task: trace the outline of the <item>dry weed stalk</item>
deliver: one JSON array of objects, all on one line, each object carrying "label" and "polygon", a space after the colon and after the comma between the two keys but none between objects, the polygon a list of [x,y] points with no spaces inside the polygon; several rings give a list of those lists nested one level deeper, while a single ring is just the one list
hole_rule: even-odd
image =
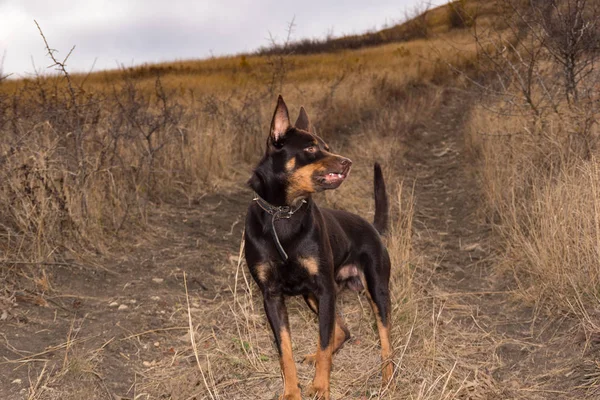
[{"label": "dry weed stalk", "polygon": [[[192,320],[188,289],[187,286],[186,274],[185,271],[183,275],[187,307],[187,312],[189,327],[188,331],[190,336],[190,340],[194,356],[203,381],[205,387],[211,399],[214,400],[218,397],[214,384],[210,387],[207,381],[206,376],[202,367],[200,360],[195,337],[195,329]],[[207,354],[207,364],[210,372],[210,362]]]}]

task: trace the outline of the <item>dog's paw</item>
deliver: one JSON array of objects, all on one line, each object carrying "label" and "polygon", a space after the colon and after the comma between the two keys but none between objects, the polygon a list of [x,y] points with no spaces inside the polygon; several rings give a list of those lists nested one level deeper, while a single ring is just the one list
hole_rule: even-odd
[{"label": "dog's paw", "polygon": [[302,400],[301,394],[299,391],[296,393],[290,393],[281,395],[279,399],[282,400]]},{"label": "dog's paw", "polygon": [[390,383],[393,376],[393,364],[390,362],[386,362],[382,368],[382,384],[385,386],[389,384]]},{"label": "dog's paw", "polygon": [[303,357],[302,363],[314,365],[316,362],[316,353],[312,353],[314,354],[308,354]]},{"label": "dog's paw", "polygon": [[324,400],[330,400],[330,397],[329,388],[318,388],[313,385],[312,385],[306,390],[306,394],[309,398],[313,399]]}]

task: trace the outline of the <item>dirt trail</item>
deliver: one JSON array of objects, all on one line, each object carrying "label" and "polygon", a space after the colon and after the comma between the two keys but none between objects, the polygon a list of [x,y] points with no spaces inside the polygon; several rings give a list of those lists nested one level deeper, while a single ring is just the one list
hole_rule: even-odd
[{"label": "dirt trail", "polygon": [[[574,382],[584,374],[582,366],[592,361],[591,351],[585,352],[582,339],[572,344],[573,333],[564,335],[573,325],[565,318],[548,318],[519,302],[514,294],[515,284],[511,279],[498,273],[495,264],[499,250],[490,226],[485,220],[483,212],[484,197],[477,179],[475,162],[465,149],[465,119],[470,105],[462,92],[446,93],[438,116],[410,145],[407,155],[407,176],[415,178],[415,191],[414,246],[423,258],[422,272],[429,277],[425,288],[440,313],[440,320],[464,337],[467,357],[457,361],[476,370],[476,379],[484,380],[483,389],[478,393],[473,393],[473,398],[512,399],[583,398],[583,392],[577,392]],[[581,358],[585,353],[587,361]]]},{"label": "dirt trail", "polygon": [[17,306],[9,310],[7,321],[0,322],[2,343],[0,347],[0,399],[26,399],[33,390],[40,398],[107,399],[134,398],[137,381],[161,359],[173,357],[180,348],[190,345],[185,322],[187,313],[183,274],[185,270],[193,310],[231,302],[231,292],[228,287],[234,271],[228,259],[232,254],[237,254],[245,209],[251,195],[249,190],[229,195],[221,194],[202,198],[194,205],[164,206],[152,211],[149,217],[152,229],[140,243],[119,259],[78,268],[68,265],[45,266],[52,290],[45,298],[47,302],[41,307],[24,292],[16,300]]},{"label": "dirt trail", "polygon": [[[0,399],[26,399],[32,390],[47,391],[42,398],[52,398],[52,391],[71,394],[59,398],[115,399],[136,397],[136,384],[159,359],[177,359],[178,350],[187,340],[187,312],[183,275],[186,270],[193,312],[203,313],[207,331],[215,335],[226,321],[231,322],[229,305],[233,300],[231,288],[245,210],[251,195],[249,191],[243,190],[235,194],[207,196],[191,206],[162,206],[151,214],[152,238],[118,261],[99,267],[46,266],[52,286],[46,307],[41,307],[22,297],[1,324],[0,369]],[[560,396],[537,378],[555,366],[557,350],[551,350],[551,340],[561,325],[546,326],[544,321],[536,320],[533,310],[514,304],[505,280],[493,275],[494,250],[491,232],[480,213],[482,198],[471,161],[465,153],[463,125],[467,107],[461,93],[448,92],[435,119],[407,139],[409,148],[399,172],[406,181],[415,180],[414,248],[421,257],[420,273],[424,279],[425,291],[440,316],[440,336],[449,327],[464,337],[454,336],[449,340],[464,341],[465,356],[457,355],[457,363],[476,370],[481,366],[476,378],[486,382],[483,389],[470,398],[555,398]],[[280,383],[278,374],[270,374],[274,388]],[[188,356],[189,370],[195,370],[195,360]],[[174,388],[166,388],[171,398],[178,398]]]}]

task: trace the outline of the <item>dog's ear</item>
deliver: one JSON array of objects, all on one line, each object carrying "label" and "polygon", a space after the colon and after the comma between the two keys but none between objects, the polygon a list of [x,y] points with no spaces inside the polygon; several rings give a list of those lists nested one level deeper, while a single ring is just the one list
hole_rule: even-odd
[{"label": "dog's ear", "polygon": [[275,143],[279,142],[281,138],[285,135],[286,131],[291,127],[288,109],[281,95],[279,95],[276,108],[272,119],[270,131],[270,136],[273,142]]},{"label": "dog's ear", "polygon": [[302,130],[310,132],[312,132],[312,126],[311,126],[309,118],[303,106],[302,108],[301,106],[299,115],[295,123],[295,127]]}]

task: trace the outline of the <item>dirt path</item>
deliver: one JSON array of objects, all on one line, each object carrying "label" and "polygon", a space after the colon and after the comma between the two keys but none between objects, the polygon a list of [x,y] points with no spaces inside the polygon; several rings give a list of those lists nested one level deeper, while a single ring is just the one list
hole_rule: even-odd
[{"label": "dirt path", "polygon": [[[252,393],[251,379],[263,379],[264,398],[270,398],[280,385],[269,337],[264,325],[259,327],[264,334],[254,342],[227,343],[222,340],[223,333],[233,329],[231,315],[234,298],[232,290],[244,213],[251,194],[243,189],[236,193],[208,196],[191,205],[163,206],[151,214],[152,233],[119,260],[90,266],[45,266],[50,281],[42,307],[24,290],[15,300],[1,324],[0,369],[0,399],[36,398],[87,399],[156,398],[149,395],[140,398],[141,392],[163,393],[160,398],[192,398],[202,385],[187,333],[187,305],[183,277],[185,270],[191,302],[190,310],[201,324],[196,325],[199,344],[217,346],[218,356],[227,358],[231,368],[240,367],[232,381],[215,381],[223,389],[239,378]],[[472,162],[465,153],[463,125],[467,107],[461,93],[448,92],[435,119],[407,139],[408,152],[398,171],[407,182],[415,181],[414,249],[420,257],[419,282],[436,319],[439,340],[452,342],[454,364],[466,371],[477,384],[465,391],[471,399],[521,399],[570,398],[555,378],[544,378],[544,374],[557,369],[579,349],[579,345],[555,348],[562,324],[542,319],[532,310],[515,303],[506,279],[494,275],[494,246],[492,233],[481,214],[482,198]],[[371,346],[365,353],[360,342],[376,339],[360,331],[366,319],[351,328],[358,338],[346,345],[349,364],[365,354],[376,355]],[[230,346],[242,346],[245,353],[251,345],[266,350],[249,371],[245,360],[230,358]],[[248,323],[265,325],[262,313],[258,310],[246,315]],[[295,312],[292,324],[311,323],[309,315]],[[301,379],[308,380],[312,369],[300,366]],[[169,383],[177,377],[164,371],[181,375],[177,384]],[[156,382],[156,388],[148,389],[148,381]]]},{"label": "dirt path", "polygon": [[464,93],[447,94],[437,117],[410,146],[407,156],[408,175],[415,177],[416,211],[414,221],[415,238],[414,245],[423,258],[422,271],[426,279],[425,290],[432,297],[433,309],[440,311],[439,320],[447,324],[446,331],[453,331],[452,340],[462,340],[465,357],[457,362],[469,368],[480,386],[471,393],[473,398],[512,399],[583,398],[591,395],[583,390],[597,377],[580,380],[593,363],[595,350],[585,348],[584,339],[568,331],[577,325],[565,318],[545,316],[520,302],[513,291],[517,287],[510,277],[499,274],[495,264],[499,255],[498,237],[494,235],[482,212],[484,199],[475,173],[476,165],[465,149],[464,124],[469,106],[464,99]]},{"label": "dirt path", "polygon": [[194,310],[232,301],[228,285],[234,272],[228,258],[237,252],[244,212],[251,193],[247,191],[229,195],[207,196],[191,206],[163,206],[152,212],[149,218],[152,231],[118,259],[77,267],[70,265],[45,266],[49,280],[48,293],[43,297],[29,295],[27,289],[20,291],[5,321],[0,322],[2,343],[0,347],[0,399],[38,398],[83,399],[105,399],[134,398],[139,380],[160,360],[173,357],[178,350],[189,346],[188,327],[185,322],[187,314],[183,272],[187,273],[187,285]]}]

